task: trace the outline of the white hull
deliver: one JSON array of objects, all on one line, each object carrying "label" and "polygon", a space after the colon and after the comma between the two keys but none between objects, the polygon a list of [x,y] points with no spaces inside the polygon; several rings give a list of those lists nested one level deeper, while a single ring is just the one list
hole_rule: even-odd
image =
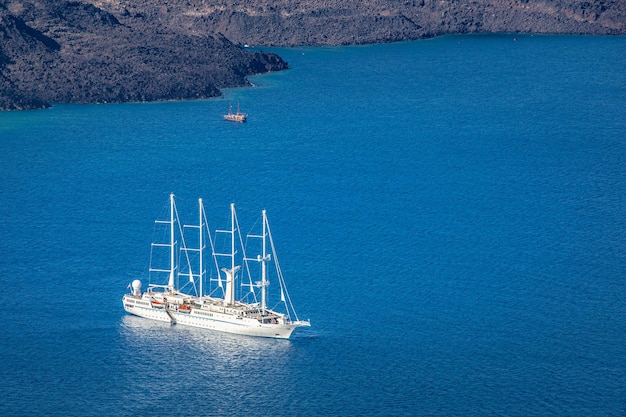
[{"label": "white hull", "polygon": [[159,308],[152,306],[148,300],[143,300],[126,294],[123,298],[123,305],[126,312],[139,316],[150,319],[165,322],[172,322],[172,318],[168,312],[162,307]]},{"label": "white hull", "polygon": [[293,331],[297,326],[292,324],[261,324],[256,319],[236,318],[232,316],[224,315],[217,317],[210,318],[201,316],[194,311],[190,313],[171,312],[177,325],[178,324],[236,334],[261,337],[288,339]]},{"label": "white hull", "polygon": [[[297,326],[309,326],[309,322],[283,323],[262,323],[256,319],[215,312],[208,312],[202,309],[192,309],[187,312],[183,312],[152,305],[148,299],[125,295],[123,299],[124,310],[129,313],[141,317],[158,321],[206,329],[235,334],[271,338],[288,339]],[[207,317],[208,313],[212,317]]]}]

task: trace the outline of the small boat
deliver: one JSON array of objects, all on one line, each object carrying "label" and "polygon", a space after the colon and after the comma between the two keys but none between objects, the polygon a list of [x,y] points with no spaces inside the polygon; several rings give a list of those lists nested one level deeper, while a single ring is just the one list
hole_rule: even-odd
[{"label": "small boat", "polygon": [[[198,224],[189,225],[180,223],[173,193],[169,195],[169,220],[156,220],[155,224],[166,237],[152,244],[150,267],[150,282],[147,291],[141,291],[142,283],[136,278],[128,287],[131,291],[122,297],[123,307],[128,313],[148,319],[242,335],[288,339],[297,327],[310,327],[310,320],[299,320],[292,303],[277,257],[265,209],[250,233],[244,239],[241,234],[234,204],[230,206],[230,228],[225,230],[213,230],[215,237],[211,236],[202,200],[199,198]],[[210,247],[212,261],[203,257]],[[270,291],[270,276],[275,283]],[[155,257],[161,259],[162,263],[155,261]]]},{"label": "small boat", "polygon": [[229,113],[224,115],[223,116],[225,120],[233,122],[242,123],[246,122],[247,118],[247,114],[243,113],[240,112],[239,103],[238,104],[237,112],[233,114],[232,108],[232,104],[231,102],[229,109]]}]

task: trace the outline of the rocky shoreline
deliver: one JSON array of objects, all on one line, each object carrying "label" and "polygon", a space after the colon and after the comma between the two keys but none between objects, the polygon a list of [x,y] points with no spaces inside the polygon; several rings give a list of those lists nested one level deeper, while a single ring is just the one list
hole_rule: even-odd
[{"label": "rocky shoreline", "polygon": [[344,2],[320,0],[233,0],[139,0],[27,1],[7,0],[0,4],[0,111],[43,108],[53,103],[100,103],[208,98],[219,96],[223,88],[247,85],[249,75],[286,69],[289,65],[275,54],[249,50],[240,46],[246,44],[257,46],[336,45],[361,44],[411,40],[455,33],[521,33],[626,35],[626,4],[622,1],[546,1],[516,0],[426,1],[365,0],[348,5]]},{"label": "rocky shoreline", "polygon": [[0,110],[15,110],[43,108],[53,103],[104,103],[208,98],[221,95],[220,89],[246,85],[248,75],[286,69],[288,64],[274,54],[246,51],[218,33],[194,36],[145,23],[132,25],[132,18],[117,17],[89,3],[56,1],[36,4],[19,1],[19,7],[0,8]]}]

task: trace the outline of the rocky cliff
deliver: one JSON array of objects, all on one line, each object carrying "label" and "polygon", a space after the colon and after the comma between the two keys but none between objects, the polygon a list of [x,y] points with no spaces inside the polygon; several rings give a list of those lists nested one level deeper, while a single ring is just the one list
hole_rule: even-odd
[{"label": "rocky cliff", "polygon": [[362,0],[356,1],[320,0],[165,0],[158,2],[150,0],[101,0],[93,2],[105,9],[118,13],[126,10],[132,13],[145,13],[147,18],[158,19],[176,30],[191,32],[223,33],[228,39],[238,44],[289,46],[304,45],[337,45],[375,43],[417,39],[445,34],[489,32],[564,34],[626,34],[626,2],[622,0],[571,1],[559,0]]},{"label": "rocky cliff", "polygon": [[60,1],[41,2],[11,1],[5,6],[0,3],[0,109],[27,109],[44,107],[51,103],[96,103],[182,99],[215,97],[220,94],[220,88],[245,85],[247,75],[287,68],[287,64],[274,54],[247,51],[234,44],[221,34],[205,33],[201,35],[171,30],[154,20],[147,19],[139,13],[115,15],[89,3]]},{"label": "rocky cliff", "polygon": [[0,109],[40,108],[54,102],[113,102],[200,98],[219,96],[221,88],[245,85],[247,75],[286,68],[287,64],[274,54],[250,51],[239,46],[246,44],[257,46],[337,45],[387,42],[416,39],[454,33],[503,32],[626,35],[626,3],[622,0],[572,1],[552,0],[363,0],[352,2],[329,0],[87,0],[78,1],[3,0],[0,4]]}]

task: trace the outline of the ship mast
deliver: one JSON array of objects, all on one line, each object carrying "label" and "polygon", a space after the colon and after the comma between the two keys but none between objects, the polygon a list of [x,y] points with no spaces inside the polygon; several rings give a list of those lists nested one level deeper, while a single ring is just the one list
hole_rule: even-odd
[{"label": "ship mast", "polygon": [[227,272],[226,293],[226,301],[227,305],[234,305],[234,286],[235,264],[235,210],[234,203],[231,203],[231,263],[231,267],[229,272]]},{"label": "ship mast", "polygon": [[203,211],[204,213],[202,198],[199,198],[199,258],[199,293],[200,297],[203,297],[203,274],[204,272],[203,265]]},{"label": "ship mast", "polygon": [[175,236],[175,231],[174,227],[175,217],[175,210],[174,195],[172,192],[170,195],[170,253],[170,267],[168,285],[168,289],[172,294],[174,291],[175,263],[175,242],[174,244]]},{"label": "ship mast", "polygon": [[263,210],[262,213],[263,226],[262,235],[262,257],[261,262],[262,270],[261,293],[261,304],[262,312],[265,313],[266,307],[266,287],[268,284],[266,276],[266,263],[269,259],[269,255],[267,253],[266,242],[267,230],[267,223],[266,210]]}]

